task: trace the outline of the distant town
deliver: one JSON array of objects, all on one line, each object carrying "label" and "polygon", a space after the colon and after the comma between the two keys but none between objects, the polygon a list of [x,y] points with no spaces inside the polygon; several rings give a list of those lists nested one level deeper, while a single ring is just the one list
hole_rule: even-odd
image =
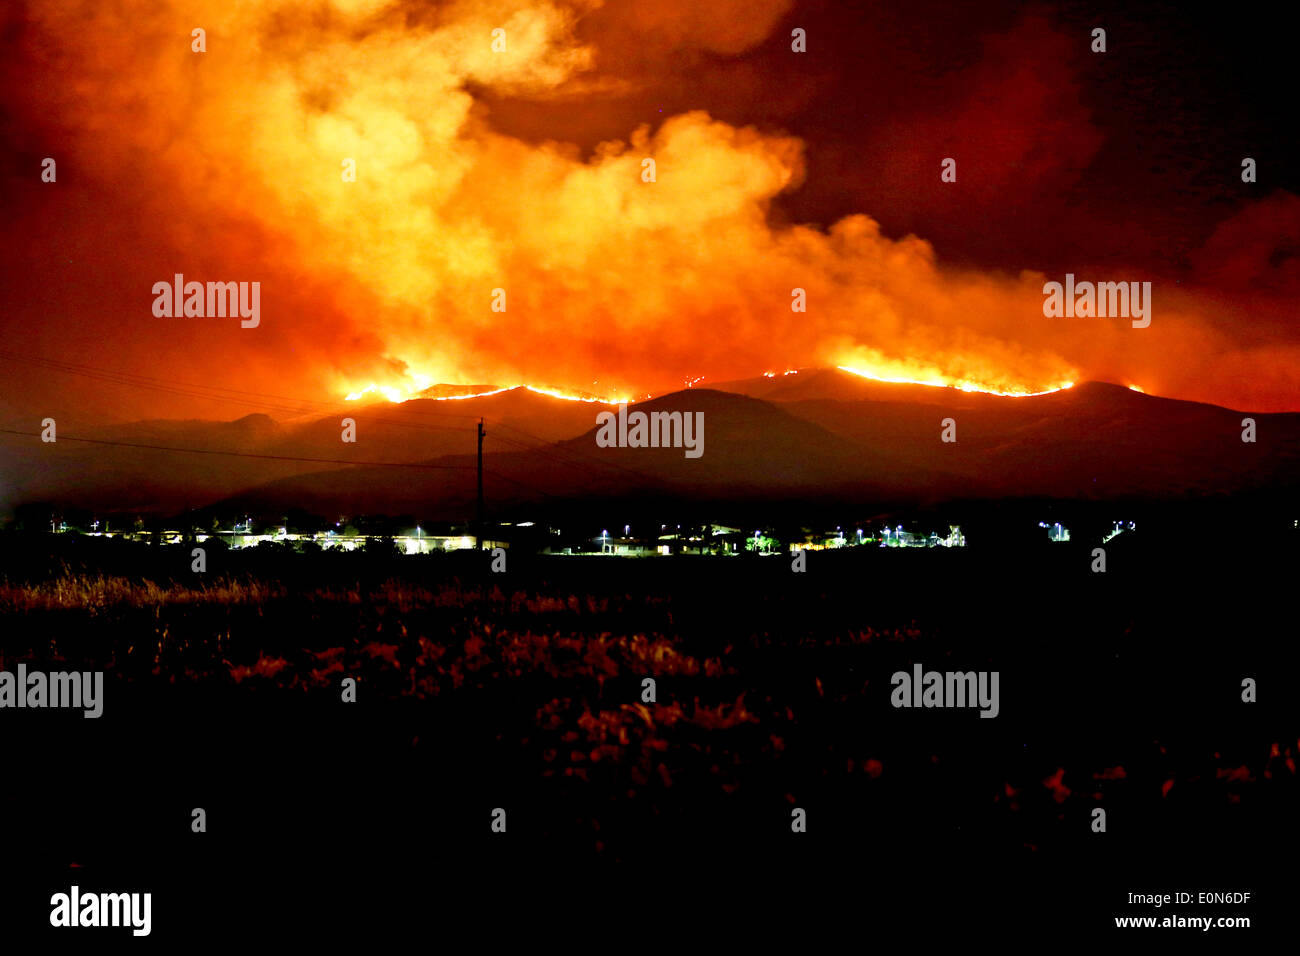
[{"label": "distant town", "polygon": [[[38,518],[29,511],[8,521],[7,529],[134,542],[159,546],[191,543],[234,550],[263,548],[312,553],[327,551],[375,551],[403,555],[433,554],[475,549],[514,548],[538,554],[643,557],[685,554],[708,555],[769,555],[851,548],[966,548],[968,539],[957,523],[940,528],[924,527],[921,522],[863,523],[832,528],[745,528],[712,523],[666,525],[626,524],[610,528],[564,528],[530,521],[485,523],[480,533],[472,523],[425,525],[410,518],[339,516],[335,522],[308,515],[286,516],[280,521],[260,521],[248,516],[235,519],[145,521],[141,518],[103,518],[86,514],[66,516],[48,511]],[[1070,542],[1070,530],[1059,522],[1037,522],[1042,541]],[[1114,521],[1102,542],[1136,529],[1135,521]]]}]

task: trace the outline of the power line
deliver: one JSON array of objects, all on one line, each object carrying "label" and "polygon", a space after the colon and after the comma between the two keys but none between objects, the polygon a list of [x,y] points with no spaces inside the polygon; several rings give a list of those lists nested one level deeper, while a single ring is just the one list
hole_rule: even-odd
[{"label": "power line", "polygon": [[[443,465],[428,463],[359,461],[291,456],[284,456],[202,449],[193,449],[77,437],[63,435],[58,440],[183,453],[221,455],[264,459],[363,466],[404,467],[423,468],[437,470],[469,470],[476,466],[464,465]],[[554,495],[541,489],[497,471],[484,468],[484,474],[530,490],[545,497],[558,500],[562,497]],[[28,437],[41,437],[39,433],[32,433],[0,428],[0,433]]]},{"label": "power line", "polygon": [[[661,478],[637,469],[580,452],[568,446],[562,448],[558,442],[549,442],[540,438],[535,440],[545,443],[545,447],[529,446],[521,442],[513,441],[516,446],[548,456],[562,463],[577,467],[597,465],[653,482],[659,482]],[[528,433],[516,428],[510,429],[530,437]],[[497,435],[498,440],[511,441],[510,439]],[[569,455],[572,459],[565,459],[562,455]]]},{"label": "power line", "polygon": [[[316,402],[223,387],[171,381],[134,373],[121,372],[39,356],[25,356],[10,350],[0,349],[0,360],[26,362],[94,380],[251,407],[269,408],[301,414],[312,410],[257,399],[274,399],[316,406],[321,409],[340,410],[339,403]],[[460,430],[455,426],[368,416],[370,422],[400,427]],[[552,446],[556,443],[497,419],[485,418],[486,422],[497,428],[503,428],[537,442],[539,446]],[[567,449],[567,453],[583,459],[589,463],[644,477],[649,477],[634,469]],[[423,409],[411,416],[474,419],[484,416],[453,412],[434,412]],[[206,394],[208,392],[229,392],[230,396]],[[555,460],[570,463],[557,455],[551,454]],[[516,440],[516,447],[530,447]]]},{"label": "power line", "polygon": [[[340,404],[297,399],[224,387],[178,382],[135,373],[122,372],[0,349],[0,360],[28,363],[104,382],[250,407],[265,408],[297,414],[311,413],[312,409],[286,405],[279,402],[297,402],[301,405],[313,405],[322,410],[341,410]],[[659,479],[639,470],[566,448],[561,453],[556,443],[499,420],[485,418],[495,428],[508,430],[536,442],[534,447],[498,434],[497,439],[519,448],[532,451],[559,463],[580,470],[596,465],[652,481]],[[469,466],[438,466],[388,462],[354,462],[341,460],[264,454],[205,451],[67,437],[67,439],[161,450],[188,451],[278,460],[364,465],[460,468]],[[372,423],[403,427],[458,431],[456,426],[367,416]],[[411,416],[476,419],[484,416],[455,412],[433,412],[423,408]],[[280,400],[275,402],[260,400],[268,398]],[[11,432],[32,437],[29,433]]]},{"label": "power line", "polygon": [[[417,462],[389,462],[305,457],[207,449],[198,449],[69,436],[58,436],[58,441],[69,441],[111,446],[196,454],[219,455],[267,460],[338,464],[352,466],[405,467],[445,470],[466,470],[474,466],[460,465],[447,465]],[[39,438],[42,434],[0,428],[0,433]]]}]

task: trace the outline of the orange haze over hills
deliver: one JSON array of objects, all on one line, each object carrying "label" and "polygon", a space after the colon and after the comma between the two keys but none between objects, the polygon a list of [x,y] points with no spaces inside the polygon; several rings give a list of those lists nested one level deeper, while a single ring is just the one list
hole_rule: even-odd
[{"label": "orange haze over hills", "polygon": [[[1152,325],[1136,330],[1124,319],[1044,318],[1042,284],[1062,278],[1012,261],[999,268],[948,263],[922,235],[888,235],[867,208],[819,225],[787,220],[778,207],[810,177],[809,143],[775,125],[724,121],[725,106],[627,114],[617,135],[591,145],[503,131],[493,117],[519,103],[591,114],[606,129],[612,104],[633,86],[620,62],[634,58],[643,87],[686,81],[654,62],[786,54],[791,0],[595,4],[592,0],[466,0],[423,7],[377,0],[232,4],[210,0],[132,0],[98,5],[36,0],[6,19],[19,69],[40,70],[43,83],[7,86],[3,105],[30,134],[32,155],[59,157],[59,184],[11,183],[15,222],[3,241],[13,278],[0,301],[5,313],[38,317],[16,333],[27,353],[322,402],[367,391],[406,399],[439,382],[525,383],[564,396],[617,400],[789,367],[840,366],[887,381],[934,383],[1007,394],[1036,394],[1091,379],[1138,385],[1153,393],[1266,411],[1299,408],[1300,341],[1288,330],[1297,278],[1274,248],[1300,226],[1300,199],[1266,192],[1199,252],[1199,284],[1150,276],[1146,265],[1089,275],[1086,247],[1074,271],[1095,280],[1153,280]],[[176,273],[205,280],[262,282],[262,323],[254,330],[224,318],[154,318],[149,288]],[[7,401],[39,396],[52,411],[120,409],[120,418],[158,413],[126,388],[111,391],[15,367]],[[1034,151],[1032,118],[1010,112],[1003,121],[1025,133],[1001,145]],[[165,413],[213,416],[214,407],[176,395]],[[191,52],[190,30],[207,29],[207,52]],[[655,161],[655,181],[643,180],[646,159]],[[797,289],[807,311],[792,311]],[[355,182],[341,173],[354,160]]]}]

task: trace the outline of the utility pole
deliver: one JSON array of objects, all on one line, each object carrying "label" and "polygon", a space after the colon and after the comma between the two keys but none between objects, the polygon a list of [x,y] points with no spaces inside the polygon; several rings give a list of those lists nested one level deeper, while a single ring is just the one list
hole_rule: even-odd
[{"label": "utility pole", "polygon": [[485,434],[483,419],[481,417],[477,429],[477,498],[476,521],[476,549],[481,549],[484,524],[483,459],[483,441]]}]

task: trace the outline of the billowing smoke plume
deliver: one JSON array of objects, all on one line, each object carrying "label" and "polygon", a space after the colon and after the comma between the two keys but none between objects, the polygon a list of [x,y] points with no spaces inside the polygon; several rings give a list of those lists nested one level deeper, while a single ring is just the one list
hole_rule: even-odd
[{"label": "billowing smoke plume", "polygon": [[[1253,366],[1250,351],[1228,343],[1198,316],[1208,307],[1193,294],[1156,283],[1151,328],[1134,331],[1125,320],[1044,319],[1042,285],[1058,276],[947,270],[922,238],[888,239],[868,215],[852,215],[827,228],[772,225],[771,202],[805,177],[803,143],[773,130],[732,127],[699,110],[657,118],[586,154],[570,143],[525,141],[494,130],[485,94],[563,101],[582,111],[585,93],[602,89],[601,50],[578,29],[598,0],[478,0],[440,5],[354,0],[241,3],[123,0],[112,4],[34,3],[18,29],[45,84],[33,97],[31,123],[61,149],[61,179],[114,200],[112,210],[63,209],[69,229],[95,221],[123,247],[115,269],[66,270],[64,280],[91,286],[64,296],[64,314],[116,325],[93,340],[151,350],[174,366],[201,365],[205,354],[223,358],[204,372],[218,381],[330,399],[371,382],[411,389],[432,382],[529,383],[622,396],[798,366],[842,364],[897,377],[1033,391],[1092,376],[1223,401],[1244,393],[1230,386]],[[770,33],[789,3],[624,4],[625,18],[658,51],[685,44],[723,55],[789,39]],[[197,279],[262,281],[262,323],[256,331],[209,320],[158,320],[149,315],[149,287],[177,271]],[[206,53],[191,51],[193,29],[206,30]],[[1143,280],[1139,272],[1081,279]],[[355,182],[344,181],[345,162],[355,162]],[[807,311],[791,310],[800,289]]]}]

